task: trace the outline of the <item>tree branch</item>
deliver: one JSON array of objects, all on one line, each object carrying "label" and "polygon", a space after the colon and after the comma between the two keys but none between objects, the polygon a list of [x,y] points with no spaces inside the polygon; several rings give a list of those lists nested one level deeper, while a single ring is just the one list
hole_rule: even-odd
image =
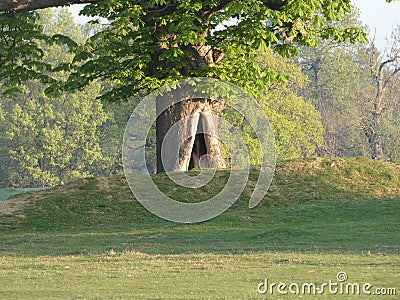
[{"label": "tree branch", "polygon": [[208,10],[202,12],[203,16],[208,20],[213,14],[219,11],[225,7],[230,1],[226,0],[222,0],[224,1],[220,1],[218,5]]},{"label": "tree branch", "polygon": [[73,4],[77,4],[92,3],[102,1],[100,0],[0,0],[0,11],[17,12],[26,12],[49,7],[64,6],[68,6]]},{"label": "tree branch", "polygon": [[379,68],[378,72],[379,71],[380,74],[381,72],[381,71],[385,66],[386,65],[391,63],[395,61],[394,59],[389,59],[385,61],[380,64]]},{"label": "tree branch", "polygon": [[384,82],[383,87],[386,88],[387,84],[391,82],[395,75],[400,72],[400,68],[396,68],[389,76]]}]

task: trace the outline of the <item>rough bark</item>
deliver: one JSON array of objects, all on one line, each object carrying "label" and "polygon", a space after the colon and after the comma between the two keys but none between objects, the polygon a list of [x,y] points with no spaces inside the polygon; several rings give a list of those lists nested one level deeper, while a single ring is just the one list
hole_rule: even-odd
[{"label": "rough bark", "polygon": [[2,0],[0,3],[0,11],[7,11],[11,12],[16,11],[24,12],[29,11],[51,7],[64,6],[75,4],[79,4],[99,2],[101,0]]},{"label": "rough bark", "polygon": [[[217,120],[213,117],[220,114],[224,106],[224,102],[205,99],[193,99],[183,101],[171,106],[162,112],[156,121],[157,131],[157,172],[172,171],[186,171],[192,168],[207,167],[224,168],[226,167],[222,152],[221,145],[218,137]],[[177,127],[179,134],[174,136],[174,140],[165,141],[167,133],[173,125]],[[165,101],[165,96],[157,101],[157,107],[158,110],[165,105],[160,101]],[[162,147],[166,147],[163,151],[168,154],[168,157],[163,156],[165,161],[162,160]]]}]

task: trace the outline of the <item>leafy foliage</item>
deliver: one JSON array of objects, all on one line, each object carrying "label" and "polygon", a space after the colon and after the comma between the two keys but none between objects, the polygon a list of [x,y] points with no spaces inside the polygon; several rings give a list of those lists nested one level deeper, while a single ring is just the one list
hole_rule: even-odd
[{"label": "leafy foliage", "polygon": [[[2,132],[0,149],[2,165],[1,172],[8,185],[17,186],[51,186],[100,172],[110,164],[109,159],[103,155],[100,145],[99,129],[109,116],[103,109],[101,102],[97,98],[100,92],[100,85],[95,83],[90,84],[84,91],[73,94],[64,93],[58,97],[52,98],[45,95],[43,84],[35,77],[19,85],[21,92],[17,97],[2,100],[3,111],[0,115],[0,128]],[[68,31],[70,35],[80,36],[79,27],[74,24],[71,14],[66,10],[60,10],[56,16],[50,11],[41,12],[41,22],[46,21],[41,28],[46,32],[57,34]],[[55,44],[51,45],[43,44],[41,61],[49,67],[59,62],[67,62],[72,60],[72,56],[65,52],[65,47]],[[66,76],[62,73],[57,73],[58,79]]]},{"label": "leafy foliage", "polygon": [[51,82],[50,77],[44,73],[49,70],[50,66],[42,60],[44,54],[38,42],[39,41],[50,42],[50,37],[44,34],[41,26],[37,24],[38,18],[38,13],[0,13],[0,80],[5,88],[3,94],[7,96],[15,95],[15,93],[21,91],[20,84],[31,79],[39,79],[46,82]]},{"label": "leafy foliage", "polygon": [[[394,32],[388,48],[390,52],[379,52],[372,41],[368,44],[339,44],[333,41],[321,41],[319,46],[312,48],[304,47],[296,60],[302,67],[309,80],[305,88],[301,90],[301,94],[304,98],[309,99],[321,114],[325,130],[323,147],[319,147],[318,154],[328,156],[375,156],[373,152],[376,144],[372,136],[379,137],[385,159],[398,160],[398,134],[396,128],[399,116],[397,112],[399,87],[396,69],[396,59],[398,35]],[[357,13],[348,15],[342,22],[346,25],[361,26]]]},{"label": "leafy foliage", "polygon": [[2,148],[8,151],[8,183],[14,186],[51,186],[87,176],[100,169],[107,161],[103,156],[100,148],[97,128],[106,120],[107,116],[103,111],[101,103],[95,99],[100,88],[93,85],[87,91],[73,95],[63,95],[58,98],[48,98],[43,93],[43,88],[32,83],[25,86],[30,90],[12,105],[11,111],[5,115],[6,121],[4,130],[5,134],[5,140]]},{"label": "leafy foliage", "polygon": [[[263,53],[259,54],[259,65],[264,70],[270,70],[275,73],[281,72],[279,83],[268,83],[268,89],[265,94],[258,100],[270,122],[274,132],[278,160],[290,159],[314,155],[317,145],[323,145],[323,128],[319,112],[315,109],[310,101],[306,101],[301,97],[297,95],[295,91],[306,84],[306,77],[298,66],[288,59],[280,57],[270,49]],[[250,161],[252,165],[261,163],[259,144],[254,133],[244,118],[238,113],[228,109],[224,113],[224,117],[238,128],[249,149]]]},{"label": "leafy foliage", "polygon": [[304,97],[310,100],[322,116],[325,132],[324,137],[325,143],[319,148],[319,154],[330,156],[359,156],[368,155],[363,146],[365,140],[361,127],[361,123],[367,109],[368,95],[374,92],[370,82],[368,76],[365,72],[355,60],[355,55],[359,61],[360,59],[357,48],[360,46],[355,46],[350,49],[343,48],[336,44],[329,43],[316,49],[304,49],[299,59],[302,60],[304,71],[310,79],[307,85],[301,92]]},{"label": "leafy foliage", "polygon": [[255,96],[262,96],[262,91],[267,89],[269,82],[282,79],[276,71],[259,68],[256,50],[263,52],[271,48],[286,57],[298,53],[298,45],[316,45],[318,38],[331,38],[338,41],[366,41],[365,33],[357,28],[341,28],[330,25],[327,21],[339,20],[352,9],[349,1],[330,1],[312,0],[290,1],[268,1],[250,0],[238,2],[234,1],[196,0],[137,1],[115,0],[105,0],[87,5],[81,13],[88,16],[107,18],[110,23],[92,37],[83,45],[76,48],[74,61],[78,66],[65,85],[55,85],[49,91],[68,89],[81,89],[92,81],[100,78],[112,82],[112,88],[101,96],[108,101],[125,100],[143,90],[151,90],[172,81],[186,77],[214,77],[234,83],[242,87]]}]

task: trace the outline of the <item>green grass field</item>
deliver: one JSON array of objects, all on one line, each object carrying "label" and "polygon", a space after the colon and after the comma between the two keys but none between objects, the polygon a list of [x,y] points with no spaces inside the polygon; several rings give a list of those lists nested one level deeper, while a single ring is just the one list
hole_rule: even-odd
[{"label": "green grass field", "polygon": [[[303,299],[321,298],[332,299],[397,299],[400,292],[400,167],[395,164],[376,162],[366,159],[334,159],[310,159],[279,163],[270,191],[260,205],[251,210],[247,208],[248,200],[257,175],[257,169],[252,169],[248,186],[239,200],[225,213],[209,221],[197,224],[178,224],[162,220],[147,212],[134,198],[122,177],[84,179],[61,187],[19,195],[9,201],[0,201],[0,299],[268,299],[272,298]],[[154,180],[164,192],[182,201],[193,201],[224,186],[229,172],[219,171],[208,192],[201,189],[195,192],[174,186],[164,175],[153,176]],[[340,283],[336,277],[338,272],[345,272],[349,278],[342,283],[343,292],[332,293],[325,289],[322,295],[309,295],[307,290],[301,293],[302,284],[313,283],[317,288],[328,282]],[[266,278],[273,283],[297,284],[300,288],[299,295],[292,294],[287,287],[285,295],[280,295],[276,287],[262,295],[256,289]],[[393,293],[396,288],[397,295],[367,295],[360,290],[360,295],[346,295],[346,283],[362,286],[370,282],[370,293]]]}]

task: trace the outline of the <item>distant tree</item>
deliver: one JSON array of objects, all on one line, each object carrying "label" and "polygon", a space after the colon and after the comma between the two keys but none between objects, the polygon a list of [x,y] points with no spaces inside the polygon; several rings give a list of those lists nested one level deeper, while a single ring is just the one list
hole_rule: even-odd
[{"label": "distant tree", "polygon": [[[96,130],[106,120],[106,116],[102,110],[101,103],[89,94],[89,90],[75,95],[64,95],[58,98],[48,98],[43,94],[39,94],[43,88],[33,91],[33,84],[27,86],[31,91],[21,97],[19,102],[14,105],[12,111],[6,115],[5,135],[6,139],[5,145],[8,150],[10,163],[8,173],[9,183],[14,186],[52,186],[94,174],[106,162],[101,151]],[[95,93],[99,91],[93,85],[90,92]]]},{"label": "distant tree", "polygon": [[[398,121],[398,117],[394,114],[398,100],[398,74],[400,70],[399,59],[400,53],[399,32],[397,28],[393,33],[386,52],[380,53],[377,49],[373,40],[368,44],[339,44],[333,41],[322,41],[318,47],[312,48],[303,48],[298,60],[304,71],[310,79],[309,83],[302,93],[305,98],[310,99],[321,114],[325,130],[324,138],[325,142],[324,147],[319,149],[320,155],[339,156],[357,156],[368,155],[375,159],[382,159],[397,156],[393,153],[396,144],[393,139],[398,136],[394,126]],[[357,26],[357,15],[349,15],[350,19],[343,20]]]},{"label": "distant tree", "polygon": [[360,45],[348,49],[332,44],[327,44],[325,47],[319,48],[313,53],[312,49],[307,50],[309,54],[307,62],[302,55],[301,58],[304,71],[311,79],[301,93],[306,99],[310,99],[315,107],[320,112],[325,131],[324,136],[324,144],[319,147],[319,154],[327,156],[362,156],[368,154],[368,147],[364,147],[366,139],[361,128],[361,124],[366,115],[368,94],[373,93],[373,88],[368,75],[363,69],[357,61],[359,53]]},{"label": "distant tree", "polygon": [[[331,156],[360,156],[367,155],[369,151],[361,124],[365,118],[368,107],[367,100],[369,96],[373,91],[373,86],[370,79],[365,55],[366,44],[356,43],[338,43],[330,39],[320,42],[318,46],[313,48],[303,46],[299,55],[296,59],[298,64],[302,66],[303,71],[310,80],[300,92],[303,97],[310,100],[322,116],[322,122],[324,126],[324,144],[318,147],[318,155]],[[353,12],[345,17],[341,22],[336,22],[333,26],[354,26],[363,28],[357,12]]]},{"label": "distant tree", "polygon": [[[117,174],[123,172],[122,157],[122,145],[125,128],[132,112],[137,105],[138,99],[134,98],[123,102],[117,103],[109,103],[107,102],[103,103],[103,108],[108,117],[108,119],[103,123],[99,129],[99,140],[100,146],[104,155],[109,158],[111,163],[107,170],[108,174]],[[155,134],[153,131],[149,138],[151,139],[147,145],[147,146],[153,150],[153,155],[149,156],[149,164],[155,166],[156,162],[154,159],[155,155]]]},{"label": "distant tree", "polygon": [[364,133],[367,138],[369,147],[371,152],[371,157],[374,159],[384,159],[384,143],[382,135],[382,124],[383,120],[387,114],[397,103],[399,98],[398,94],[394,95],[388,92],[391,83],[397,78],[400,71],[400,26],[399,26],[393,30],[393,31],[386,51],[380,54],[375,45],[374,41],[371,42],[367,53],[369,60],[369,66],[373,83],[375,87],[375,93],[370,96],[370,102],[373,103],[363,127]]},{"label": "distant tree", "polygon": [[387,107],[381,124],[381,135],[383,143],[384,159],[392,161],[400,162],[400,76],[395,76],[392,81],[388,84],[386,93],[386,99],[390,100],[386,106]]},{"label": "distant tree", "polygon": [[[94,82],[87,87],[84,91],[73,94],[63,93],[58,97],[47,97],[44,92],[45,87],[40,81],[30,80],[18,85],[21,92],[17,98],[2,99],[3,112],[1,116],[0,124],[2,133],[0,150],[2,162],[6,162],[2,172],[7,180],[7,184],[14,186],[52,186],[101,172],[111,164],[110,159],[104,155],[100,146],[99,129],[109,116],[104,111],[101,102],[97,98],[100,93],[100,85]],[[41,12],[44,30],[57,34],[61,33],[82,39],[79,29],[75,24],[70,13],[67,9],[61,9],[55,16],[51,10]],[[43,53],[42,58],[44,63],[54,65],[60,62],[70,62],[73,58],[71,54],[66,53],[66,49],[58,45],[47,46],[42,44]],[[61,77],[65,76],[62,71],[57,76]]]},{"label": "distant tree", "polygon": [[[310,101],[306,101],[301,97],[297,95],[297,91],[305,86],[307,78],[302,72],[300,67],[289,59],[283,58],[269,50],[259,55],[259,63],[261,68],[271,70],[277,73],[279,72],[282,77],[281,82],[269,83],[264,95],[260,97],[259,102],[270,122],[274,132],[277,154],[277,159],[290,159],[315,155],[317,146],[322,146],[323,142],[323,127],[320,114],[314,107]],[[240,114],[228,110],[223,114],[228,120],[238,128],[242,128],[241,133],[248,146],[250,155],[250,160],[251,164],[261,164],[259,145],[255,137],[248,124]]]}]

